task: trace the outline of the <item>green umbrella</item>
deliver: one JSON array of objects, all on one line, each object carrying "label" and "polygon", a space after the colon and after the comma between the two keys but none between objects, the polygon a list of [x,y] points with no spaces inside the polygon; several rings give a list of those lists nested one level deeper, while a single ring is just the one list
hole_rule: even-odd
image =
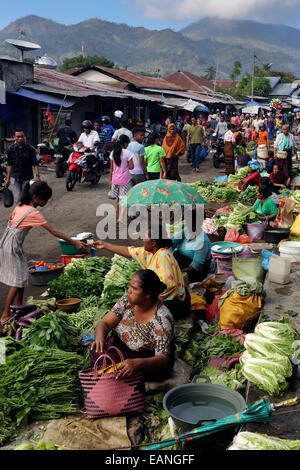
[{"label": "green umbrella", "polygon": [[137,185],[133,187],[121,201],[120,205],[124,207],[140,206],[163,205],[171,205],[176,204],[181,206],[188,205],[204,205],[208,204],[198,193],[195,189],[188,185],[180,182],[160,179],[161,180],[152,180]]}]

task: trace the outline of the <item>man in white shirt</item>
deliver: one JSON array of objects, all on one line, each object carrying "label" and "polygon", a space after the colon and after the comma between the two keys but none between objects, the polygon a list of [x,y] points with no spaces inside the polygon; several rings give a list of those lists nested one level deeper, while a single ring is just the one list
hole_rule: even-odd
[{"label": "man in white shirt", "polygon": [[121,135],[127,135],[129,138],[131,143],[133,140],[133,136],[132,132],[128,129],[127,130],[128,121],[126,118],[122,118],[120,122],[121,126],[121,128],[115,131],[115,132],[112,137],[112,142],[117,142]]},{"label": "man in white shirt", "polygon": [[82,122],[83,132],[79,138],[78,143],[80,143],[84,146],[90,148],[92,152],[93,151],[95,150],[96,146],[99,142],[99,135],[93,128],[92,122],[88,120],[86,120]]}]

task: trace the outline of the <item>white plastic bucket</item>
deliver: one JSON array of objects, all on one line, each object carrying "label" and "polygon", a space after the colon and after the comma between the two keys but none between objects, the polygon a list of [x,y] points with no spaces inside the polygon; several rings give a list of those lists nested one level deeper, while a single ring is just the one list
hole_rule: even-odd
[{"label": "white plastic bucket", "polygon": [[278,257],[274,257],[272,256],[269,260],[269,279],[270,281],[275,283],[284,285],[289,283],[290,281],[290,277],[292,260],[287,258]]},{"label": "white plastic bucket", "polygon": [[283,242],[282,244],[281,242],[279,249],[280,253],[280,257],[285,258],[291,259],[293,263],[294,262],[300,262],[300,242]]}]

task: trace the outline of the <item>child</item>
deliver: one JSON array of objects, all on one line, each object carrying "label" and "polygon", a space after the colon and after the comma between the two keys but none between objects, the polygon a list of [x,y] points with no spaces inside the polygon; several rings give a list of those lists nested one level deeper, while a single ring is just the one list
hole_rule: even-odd
[{"label": "child", "polygon": [[121,135],[118,141],[114,145],[114,149],[110,156],[110,184],[112,196],[113,198],[118,200],[117,207],[117,221],[120,222],[122,218],[125,208],[123,208],[120,212],[119,207],[119,203],[121,199],[125,196],[132,186],[131,181],[131,176],[129,170],[133,170],[134,166],[133,160],[134,156],[127,148],[129,144],[130,140],[127,135]]},{"label": "child", "polygon": [[22,305],[23,299],[24,289],[28,282],[28,267],[26,258],[22,246],[26,236],[31,228],[40,226],[47,230],[54,236],[62,239],[72,244],[79,250],[85,249],[85,245],[80,241],[69,238],[48,224],[37,208],[38,206],[44,207],[52,195],[52,189],[44,182],[27,182],[24,187],[21,196],[20,201],[8,219],[8,224],[4,234],[0,242],[0,282],[10,286],[3,312],[1,319],[2,325],[9,320],[9,316],[10,304]]},{"label": "child", "polygon": [[267,173],[271,174],[273,172],[273,168],[276,163],[276,160],[274,158],[274,151],[270,150],[268,153],[268,160],[266,164],[266,169]]},{"label": "child", "polygon": [[157,133],[151,133],[148,139],[148,144],[149,144],[146,148],[146,152],[145,159],[147,163],[147,169],[148,175],[150,180],[160,179],[160,175],[163,170],[163,178],[167,177],[166,176],[166,170],[165,165],[164,158],[166,154],[163,148],[159,145],[160,139],[160,135]]}]

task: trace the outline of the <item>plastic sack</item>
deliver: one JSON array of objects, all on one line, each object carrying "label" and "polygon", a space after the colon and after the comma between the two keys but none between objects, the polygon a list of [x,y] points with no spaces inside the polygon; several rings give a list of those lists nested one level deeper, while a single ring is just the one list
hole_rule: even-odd
[{"label": "plastic sack", "polygon": [[300,237],[300,213],[296,218],[291,228],[291,236],[294,237]]},{"label": "plastic sack", "polygon": [[279,228],[289,228],[292,226],[293,222],[293,213],[296,203],[293,201],[289,199],[282,199],[279,206],[278,213],[276,220],[276,227]]},{"label": "plastic sack", "polygon": [[264,230],[267,228],[268,224],[267,222],[264,222],[260,224],[247,224],[247,234],[251,242],[255,241],[259,241],[263,239],[264,237]]},{"label": "plastic sack", "polygon": [[245,235],[241,235],[238,240],[238,243],[243,244],[247,244],[251,243],[250,239],[249,239],[248,235],[244,234]]},{"label": "plastic sack", "polygon": [[220,317],[219,324],[221,329],[230,328],[238,329],[242,329],[246,328],[252,324],[253,320],[257,319],[259,315],[262,308],[263,302],[262,296],[258,295],[259,296],[252,295],[246,296],[242,296],[236,292],[234,292],[226,299],[220,309]]},{"label": "plastic sack", "polygon": [[206,156],[206,151],[205,147],[203,147],[200,155],[200,161],[204,161],[205,160],[207,155]]},{"label": "plastic sack", "polygon": [[238,241],[240,236],[239,233],[238,229],[235,227],[231,229],[227,232],[227,233],[225,237],[225,241],[232,242],[236,242]]},{"label": "plastic sack", "polygon": [[279,256],[265,249],[263,249],[261,253],[263,257],[262,266],[263,267],[265,271],[269,271],[269,260],[271,256],[276,257],[278,257]]},{"label": "plastic sack", "polygon": [[215,178],[214,182],[224,182],[228,181],[228,177],[226,176],[219,176]]},{"label": "plastic sack", "polygon": [[206,311],[206,318],[209,322],[216,323],[219,321],[220,313],[219,306],[218,308],[218,303],[219,299],[223,296],[226,291],[225,291],[220,295],[218,295],[216,296],[211,304],[207,306]]},{"label": "plastic sack", "polygon": [[232,272],[234,276],[238,280],[244,280],[250,277],[259,282],[264,283],[265,276],[266,274],[262,266],[263,257],[261,256],[249,258],[239,258],[235,256],[232,261]]}]

